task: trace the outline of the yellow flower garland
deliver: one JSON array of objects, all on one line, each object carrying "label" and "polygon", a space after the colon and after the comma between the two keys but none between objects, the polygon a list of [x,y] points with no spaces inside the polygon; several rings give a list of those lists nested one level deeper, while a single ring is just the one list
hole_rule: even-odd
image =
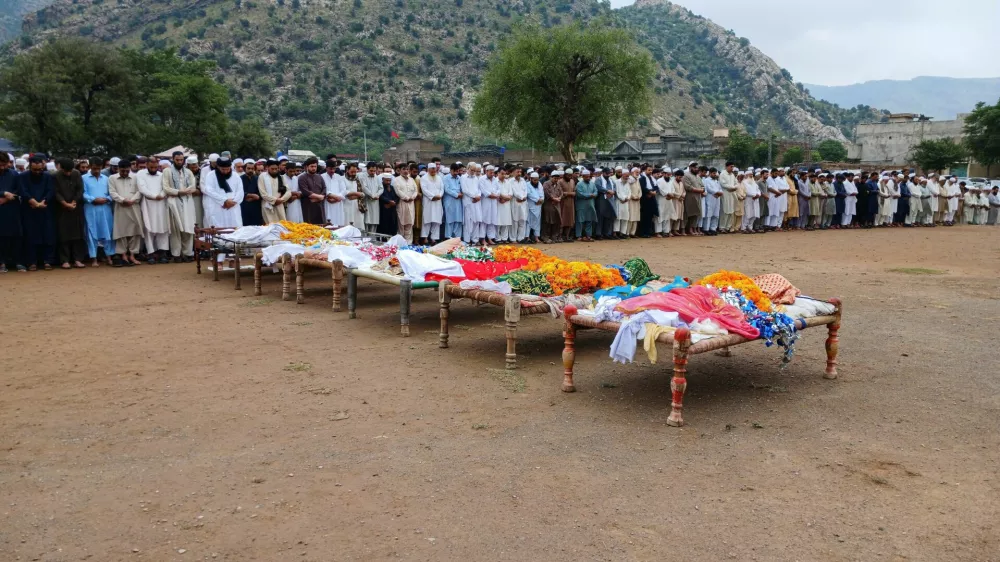
[{"label": "yellow flower garland", "polygon": [[321,240],[328,240],[332,239],[331,232],[324,227],[307,223],[299,223],[291,222],[287,221],[280,221],[279,224],[289,230],[289,232],[281,234],[281,239],[295,243],[305,245],[310,245],[315,242]]},{"label": "yellow flower garland", "polygon": [[718,289],[732,288],[738,290],[749,300],[753,302],[762,312],[770,312],[774,309],[773,304],[768,297],[751,278],[739,272],[725,270],[721,270],[713,274],[707,276],[696,282],[697,285],[710,285]]},{"label": "yellow flower garland", "polygon": [[496,262],[506,262],[524,259],[528,262],[522,269],[542,273],[553,289],[555,296],[570,292],[591,293],[599,289],[604,289],[626,284],[619,272],[591,262],[570,262],[545,254],[536,248],[526,247],[500,246],[493,249],[493,257]]}]

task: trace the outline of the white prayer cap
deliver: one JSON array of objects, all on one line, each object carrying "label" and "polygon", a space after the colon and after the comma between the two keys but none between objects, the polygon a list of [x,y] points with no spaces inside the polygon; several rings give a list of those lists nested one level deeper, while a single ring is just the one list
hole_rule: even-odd
[{"label": "white prayer cap", "polygon": [[672,171],[670,167],[668,166],[663,166],[661,169],[662,172],[667,173],[671,173]]},{"label": "white prayer cap", "polygon": [[457,161],[454,163],[460,166],[464,165],[463,164],[461,161]]},{"label": "white prayer cap", "polygon": [[634,168],[631,168],[630,172],[635,172],[640,171],[640,168],[636,167],[632,167]]},{"label": "white prayer cap", "polygon": [[932,172],[928,175],[929,179],[931,177],[936,177],[937,175],[938,174]]},{"label": "white prayer cap", "polygon": [[496,169],[493,165],[489,165],[484,169],[487,171],[495,171]]},{"label": "white prayer cap", "polygon": [[317,164],[319,168],[323,168],[324,169],[326,168],[326,164],[324,160],[318,160]]},{"label": "white prayer cap", "polygon": [[564,172],[561,170],[555,170],[550,174],[552,177],[556,177],[564,175]]},{"label": "white prayer cap", "polygon": [[530,174],[535,171],[534,168],[529,167],[527,170],[527,173]]},{"label": "white prayer cap", "polygon": [[244,164],[244,160],[241,158],[237,158],[232,161],[233,166],[238,164],[240,165]]},{"label": "white prayer cap", "polygon": [[288,161],[289,159],[287,156],[283,155],[277,158],[279,162],[284,161]]},{"label": "white prayer cap", "polygon": [[28,161],[22,158],[17,158],[15,161],[15,165],[18,166],[26,166],[28,165]]},{"label": "white prayer cap", "polygon": [[55,171],[56,169],[55,163],[50,161],[51,162],[46,163],[46,167],[47,171]]},{"label": "white prayer cap", "polygon": [[343,164],[341,164],[338,168],[338,170],[342,171],[346,171],[346,166]]},{"label": "white prayer cap", "polygon": [[528,176],[532,179],[537,179],[540,177],[538,173],[536,172],[531,172]]},{"label": "white prayer cap", "polygon": [[897,179],[903,179],[904,177],[905,176],[901,173],[900,173],[898,174],[897,175]]},{"label": "white prayer cap", "polygon": [[379,175],[380,179],[393,179],[393,174],[387,173],[383,173]]},{"label": "white prayer cap", "polygon": [[366,170],[367,169],[367,165],[364,163],[359,163],[358,166],[358,168],[362,170]]},{"label": "white prayer cap", "polygon": [[695,166],[699,165],[697,161],[691,161],[688,165],[688,167]]},{"label": "white prayer cap", "polygon": [[589,169],[585,168],[584,168],[580,171],[581,175],[583,175],[587,176],[591,175],[591,171]]},{"label": "white prayer cap", "polygon": [[915,177],[915,173],[910,173],[908,177],[910,178],[914,178]]},{"label": "white prayer cap", "polygon": [[475,162],[470,162],[468,165],[468,166],[473,167],[477,166],[478,164]]},{"label": "white prayer cap", "polygon": [[428,170],[435,169],[437,168],[437,165],[434,163],[432,162],[428,164],[427,167]]},{"label": "white prayer cap", "polygon": [[617,171],[623,171],[623,167],[622,166],[618,166],[614,169]]},{"label": "white prayer cap", "polygon": [[159,160],[158,164],[161,166],[170,166],[171,162],[169,160],[163,159],[161,160]]},{"label": "white prayer cap", "polygon": [[110,159],[110,165],[113,166],[118,166],[120,162],[120,158],[118,157],[114,157]]},{"label": "white prayer cap", "polygon": [[294,165],[297,167],[303,167],[303,163],[301,162],[294,162]]},{"label": "white prayer cap", "polygon": [[186,164],[197,164],[198,162],[197,156],[189,156],[186,160]]},{"label": "white prayer cap", "polygon": [[817,174],[821,172],[823,170],[820,168],[816,168],[814,171],[814,173],[818,173]]},{"label": "white prayer cap", "polygon": [[215,163],[220,157],[219,154],[215,153],[213,153],[209,155],[209,162]]}]

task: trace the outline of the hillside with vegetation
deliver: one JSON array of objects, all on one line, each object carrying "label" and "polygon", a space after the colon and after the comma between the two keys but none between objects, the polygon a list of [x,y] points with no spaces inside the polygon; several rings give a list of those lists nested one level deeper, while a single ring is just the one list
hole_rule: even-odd
[{"label": "hillside with vegetation", "polygon": [[729,32],[670,3],[641,1],[635,6],[615,11],[599,0],[261,0],[59,0],[25,18],[22,36],[5,47],[7,57],[56,37],[79,36],[141,50],[173,49],[185,59],[215,62],[214,78],[229,90],[231,119],[258,118],[282,145],[287,136],[294,146],[321,152],[363,153],[363,139],[367,134],[369,153],[379,153],[391,140],[390,133],[420,135],[457,150],[496,140],[473,129],[468,116],[484,69],[493,52],[515,27],[533,21],[545,27],[600,17],[635,30],[638,41],[652,51],[659,65],[653,86],[656,95],[652,117],[636,122],[637,129],[655,131],[672,125],[685,134],[706,137],[712,128],[738,124],[755,133],[777,132],[788,137],[840,138],[853,119],[851,113],[809,97],[773,61]]}]

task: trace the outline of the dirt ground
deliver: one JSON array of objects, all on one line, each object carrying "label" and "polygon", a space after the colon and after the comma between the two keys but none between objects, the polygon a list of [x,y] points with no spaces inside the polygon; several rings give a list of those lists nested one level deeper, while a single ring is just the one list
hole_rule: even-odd
[{"label": "dirt ground", "polygon": [[249,275],[240,293],[185,264],[0,276],[2,383],[0,409],[0,560],[514,560],[1000,560],[1000,378],[995,331],[1000,324],[1000,228],[958,227],[932,229],[826,232],[558,245],[545,248],[562,257],[614,262],[641,255],[660,275],[700,276],[724,267],[750,273],[781,272],[809,295],[844,298],[839,380],[823,380],[825,328],[805,331],[790,369],[779,372],[780,352],[755,343],[734,348],[734,358],[696,355],[689,366],[684,428],[669,427],[669,359],[651,366],[641,349],[633,366],[614,365],[607,357],[613,334],[585,332],[578,338],[577,394],[561,393],[561,323],[545,316],[522,320],[517,374],[504,374],[502,310],[453,302],[451,349],[439,349],[436,292],[416,292],[411,339],[398,336],[398,293],[391,287],[360,280],[358,320],[331,311],[326,274],[310,275],[306,305],[280,301],[280,276],[266,275],[263,297],[254,297]]}]

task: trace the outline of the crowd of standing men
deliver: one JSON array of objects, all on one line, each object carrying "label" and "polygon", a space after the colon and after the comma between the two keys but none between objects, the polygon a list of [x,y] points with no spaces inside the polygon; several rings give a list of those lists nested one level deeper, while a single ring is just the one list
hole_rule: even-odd
[{"label": "crowd of standing men", "polygon": [[115,266],[192,261],[197,227],[229,228],[287,220],[339,227],[349,225],[426,244],[457,236],[470,244],[562,242],[782,231],[997,223],[1000,201],[997,187],[982,190],[952,177],[895,172],[867,175],[783,168],[739,170],[730,162],[721,171],[691,162],[686,169],[640,165],[629,169],[556,166],[528,167],[457,162],[445,169],[437,158],[428,163],[344,163],[333,156],[296,163],[283,156],[274,159],[234,158],[227,152],[210,155],[205,161],[177,152],[168,161],[138,156],[128,159],[53,160],[40,153],[17,159],[0,152],[0,271],[63,268],[99,266],[102,261]]}]

